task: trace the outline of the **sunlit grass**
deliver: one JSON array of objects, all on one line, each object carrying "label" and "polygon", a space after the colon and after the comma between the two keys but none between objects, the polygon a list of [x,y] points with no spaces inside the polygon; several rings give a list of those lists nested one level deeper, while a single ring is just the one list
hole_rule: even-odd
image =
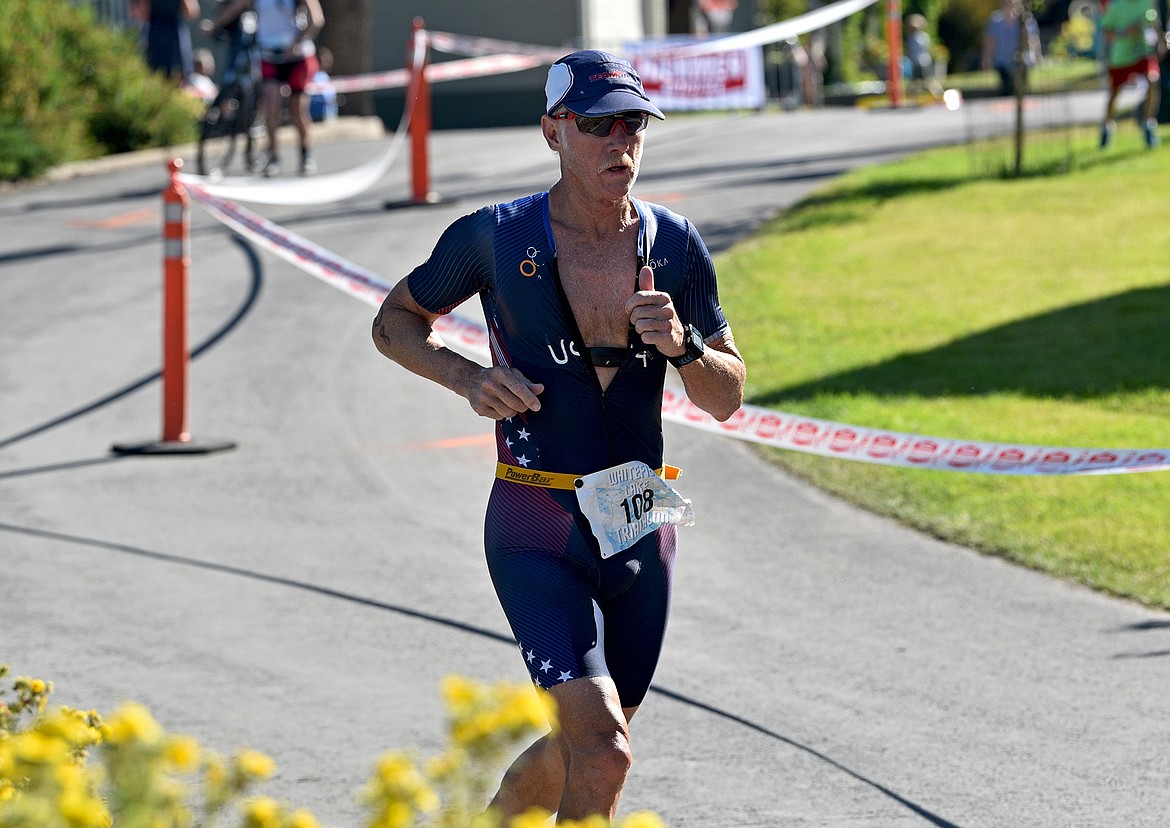
[{"label": "sunlit grass", "polygon": [[[731,250],[719,261],[721,298],[749,364],[749,396],[753,403],[859,425],[972,440],[1089,447],[1170,447],[1170,287],[1163,216],[1170,171],[1163,151],[1146,151],[1135,128],[1106,153],[1098,151],[1091,135],[1064,136],[1072,169],[1064,175],[1026,174],[1018,179],[972,176],[984,168],[967,147],[942,150],[850,174],[779,218],[758,237]],[[1081,478],[1008,477],[888,468],[765,449],[777,463],[861,505],[937,535],[1111,592],[1170,608],[1170,474],[1154,473]]]}]

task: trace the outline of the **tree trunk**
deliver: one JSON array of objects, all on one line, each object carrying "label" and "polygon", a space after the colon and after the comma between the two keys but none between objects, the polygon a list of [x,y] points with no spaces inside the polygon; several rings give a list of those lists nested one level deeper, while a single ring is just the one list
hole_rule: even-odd
[{"label": "tree trunk", "polygon": [[[372,70],[372,51],[371,34],[373,27],[373,0],[321,0],[326,25],[319,37],[319,45],[330,50],[333,57],[331,76],[343,76],[367,73]],[[370,92],[346,93],[343,102],[338,103],[341,115],[374,115],[373,101]]]}]

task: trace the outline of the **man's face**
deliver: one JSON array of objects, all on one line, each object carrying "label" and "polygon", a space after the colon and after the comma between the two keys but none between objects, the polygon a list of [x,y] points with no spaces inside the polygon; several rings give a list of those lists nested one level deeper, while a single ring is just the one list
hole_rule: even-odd
[{"label": "man's face", "polygon": [[[553,118],[545,115],[542,119],[542,128],[548,145],[560,155],[562,179],[573,186],[582,188],[586,194],[612,201],[616,201],[628,197],[639,170],[645,134],[644,129],[631,136],[622,120],[616,120],[606,136],[580,132],[575,117]],[[640,113],[628,113],[635,118],[641,118]]]}]

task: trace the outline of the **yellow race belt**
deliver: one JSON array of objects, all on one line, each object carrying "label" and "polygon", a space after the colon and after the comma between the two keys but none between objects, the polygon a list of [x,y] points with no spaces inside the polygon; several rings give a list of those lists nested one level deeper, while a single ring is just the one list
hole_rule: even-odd
[{"label": "yellow race belt", "polygon": [[[497,478],[523,484],[545,488],[571,490],[575,489],[575,482],[581,475],[566,473],[561,473],[530,469],[498,462],[496,473]],[[657,474],[666,480],[678,479],[683,471],[678,467],[666,465],[656,470]]]}]

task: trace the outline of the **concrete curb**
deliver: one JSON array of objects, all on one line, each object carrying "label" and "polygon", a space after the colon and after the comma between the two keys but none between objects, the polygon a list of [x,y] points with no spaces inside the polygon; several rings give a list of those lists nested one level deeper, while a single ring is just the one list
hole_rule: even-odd
[{"label": "concrete curb", "polygon": [[[39,180],[43,182],[58,182],[86,176],[120,171],[154,165],[164,166],[169,159],[178,156],[191,156],[196,150],[194,143],[169,147],[152,148],[66,164],[51,169]],[[315,143],[326,143],[340,141],[380,140],[386,133],[384,122],[376,116],[358,116],[354,117],[340,117],[329,121],[314,123],[312,127],[312,138]],[[6,184],[5,189],[36,183],[36,181]],[[281,129],[282,138],[286,131],[292,134],[294,127],[286,126]]]}]

